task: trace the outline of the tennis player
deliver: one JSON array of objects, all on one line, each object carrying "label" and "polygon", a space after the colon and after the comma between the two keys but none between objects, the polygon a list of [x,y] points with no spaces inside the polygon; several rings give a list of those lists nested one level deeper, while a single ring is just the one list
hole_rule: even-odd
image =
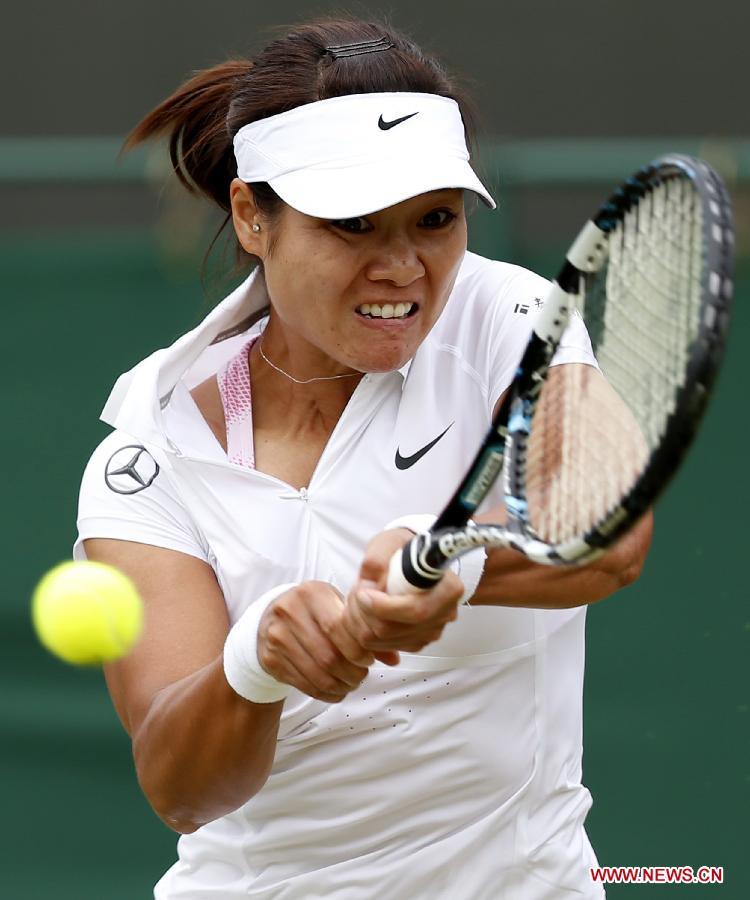
[{"label": "tennis player", "polygon": [[[250,61],[230,61],[198,74],[142,121],[129,143],[166,133],[179,177],[227,211],[243,256],[256,264],[251,274],[196,328],[119,378],[102,415],[114,430],[92,455],[82,485],[76,556],[115,564],[134,579],[147,603],[145,634],[133,654],[105,670],[113,702],[131,738],[140,785],[158,815],[179,834],[179,858],[154,888],[158,900],[213,898],[452,900],[600,898],[587,870],[596,861],[583,828],[591,797],[581,783],[584,608],[636,578],[650,539],[648,521],[594,564],[573,571],[538,567],[511,551],[473,552],[428,593],[391,597],[384,591],[388,557],[440,511],[463,472],[511,378],[547,283],[524,269],[467,253],[466,202],[477,197],[493,208],[494,201],[469,164],[467,103],[439,64],[389,27],[351,20],[326,21],[294,29]],[[577,318],[563,339],[555,364],[597,367],[585,330]],[[480,520],[502,519],[496,496]]]}]

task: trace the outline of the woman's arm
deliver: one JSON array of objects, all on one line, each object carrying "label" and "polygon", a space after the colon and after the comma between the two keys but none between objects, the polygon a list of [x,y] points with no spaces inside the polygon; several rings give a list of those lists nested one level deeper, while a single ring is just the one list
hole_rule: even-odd
[{"label": "woman's arm", "polygon": [[[108,539],[85,540],[87,558],[117,566],[134,581],[145,603],[145,631],[133,651],[123,659],[105,666],[105,676],[116,710],[131,737],[138,780],[152,807],[168,826],[185,834],[241,806],[264,786],[272,765],[283,702],[253,703],[235,693],[224,675],[223,650],[229,627],[225,601],[211,567],[190,555],[142,544]],[[272,624],[273,646],[257,648],[264,665],[275,677],[321,699],[336,703],[365,677],[373,656],[349,643],[346,650],[359,664],[350,663],[333,646],[322,630],[328,618],[340,615],[342,600],[328,584],[309,582],[280,596],[266,611],[265,630]]]},{"label": "woman's arm", "polygon": [[105,666],[105,676],[116,710],[133,742],[134,757],[139,783],[156,813],[175,831],[187,833],[241,805],[263,787],[272,763],[282,703],[252,704],[237,695],[227,683],[223,670],[222,650],[229,626],[224,600],[213,572],[207,564],[189,555],[148,545],[108,539],[86,540],[87,558],[117,566],[134,581],[145,603],[145,631],[133,651],[121,660]]},{"label": "woman's arm", "polygon": [[[547,386],[542,393],[534,424],[543,434],[553,435],[560,443],[546,450],[544,479],[535,479],[537,495],[529,496],[529,506],[541,512],[546,502],[555,502],[558,484],[568,483],[567,478],[556,478],[555,471],[562,466],[561,447],[568,430],[573,429],[576,453],[590,452],[590,456],[577,462],[590,482],[599,477],[602,487],[607,482],[603,470],[607,465],[596,452],[598,429],[607,430],[607,447],[618,446],[618,460],[626,459],[634,472],[639,470],[647,455],[646,444],[629,407],[595,368],[581,364],[567,364],[553,367],[549,373]],[[493,550],[489,552],[482,579],[471,605],[498,605],[555,608],[585,605],[604,598],[637,579],[651,543],[653,516],[648,511],[633,529],[599,558],[586,565],[567,567],[536,565],[514,550]],[[505,508],[499,507],[474,517],[480,523],[504,522]],[[580,419],[567,414],[561,417],[562,395],[573,395]],[[502,396],[495,406],[495,413],[502,401]]]},{"label": "woman's arm", "polygon": [[[547,566],[534,563],[515,550],[489,550],[483,575],[476,592],[471,599],[471,605],[492,605],[545,608],[560,608],[586,605],[602,599],[635,581],[641,572],[651,542],[653,518],[649,511],[633,528],[599,558],[583,566]],[[496,522],[504,519],[504,510],[492,510],[475,518],[479,522]]]},{"label": "woman's arm", "polygon": [[[351,639],[374,652],[393,650],[418,651],[439,638],[445,625],[456,618],[456,602],[464,590],[459,580],[449,569],[436,587],[423,593],[390,595],[384,591],[390,557],[415,535],[404,529],[396,529],[378,534],[368,546],[360,573],[360,579],[349,595],[340,630],[335,632],[336,640]],[[491,550],[481,579],[470,604],[556,609],[586,605],[608,596],[637,578],[646,555],[651,535],[651,514],[646,514],[638,525],[597,560],[580,567],[546,566],[532,562],[515,550]],[[501,520],[500,511],[490,511],[478,520],[491,522]]]}]

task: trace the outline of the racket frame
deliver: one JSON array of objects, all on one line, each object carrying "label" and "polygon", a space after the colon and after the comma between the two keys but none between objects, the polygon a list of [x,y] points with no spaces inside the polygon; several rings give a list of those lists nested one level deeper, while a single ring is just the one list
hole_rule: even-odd
[{"label": "racket frame", "polygon": [[[429,531],[418,535],[395,556],[388,585],[396,582],[396,569],[401,569],[400,590],[409,585],[425,590],[436,583],[451,560],[474,547],[512,547],[536,562],[547,564],[588,563],[627,531],[656,501],[684,457],[698,429],[723,356],[733,291],[734,232],[730,199],[719,176],[704,161],[672,153],[644,166],[613,192],[592,220],[588,221],[571,246],[536,321],[512,383],[493,418],[492,425],[458,488]],[[677,394],[674,410],[668,418],[663,438],[626,496],[586,533],[561,543],[547,543],[536,536],[529,522],[524,477],[529,437],[538,400],[555,352],[572,314],[583,282],[607,263],[609,238],[628,211],[655,186],[668,180],[687,177],[696,190],[702,207],[703,271],[708,274],[701,291],[698,334],[692,345],[684,383]],[[508,525],[476,525],[468,521],[502,473]]]}]

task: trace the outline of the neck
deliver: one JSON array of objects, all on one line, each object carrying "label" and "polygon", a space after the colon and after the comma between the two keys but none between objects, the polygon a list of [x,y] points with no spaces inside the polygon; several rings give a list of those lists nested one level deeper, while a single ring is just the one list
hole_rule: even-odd
[{"label": "neck", "polygon": [[256,398],[263,408],[284,408],[284,416],[310,421],[311,414],[324,420],[337,421],[364,374],[336,362],[318,351],[310,354],[309,345],[293,350],[287,342],[274,334],[270,324],[253,346],[250,356],[251,379],[253,384],[253,402],[255,418]]},{"label": "neck", "polygon": [[361,378],[362,373],[330,357],[322,350],[295,334],[287,334],[286,329],[272,316],[257,343],[258,352],[265,364],[280,376],[299,386],[336,381]]}]

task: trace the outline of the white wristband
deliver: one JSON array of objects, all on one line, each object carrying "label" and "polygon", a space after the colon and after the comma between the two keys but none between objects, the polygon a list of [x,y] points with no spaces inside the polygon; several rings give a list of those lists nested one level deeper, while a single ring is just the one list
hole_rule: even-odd
[{"label": "white wristband", "polygon": [[476,592],[484,572],[487,555],[485,547],[477,547],[453,561],[458,567],[455,571],[464,584],[464,592],[458,605],[470,605],[470,600]]},{"label": "white wristband", "polygon": [[225,642],[223,658],[225,676],[229,684],[240,696],[254,703],[271,703],[284,699],[291,691],[293,687],[277,680],[263,669],[257,655],[257,639],[260,620],[268,606],[279,596],[297,585],[295,582],[278,586],[268,591],[250,605],[230,630]]},{"label": "white wristband", "polygon": [[[484,571],[487,555],[484,547],[479,547],[453,560],[450,564],[450,568],[460,577],[463,582],[465,590],[459,601],[459,605],[468,605],[471,598],[476,591]],[[400,517],[387,524],[383,530],[404,528],[418,534],[429,530],[438,518],[432,514],[413,514]]]}]

